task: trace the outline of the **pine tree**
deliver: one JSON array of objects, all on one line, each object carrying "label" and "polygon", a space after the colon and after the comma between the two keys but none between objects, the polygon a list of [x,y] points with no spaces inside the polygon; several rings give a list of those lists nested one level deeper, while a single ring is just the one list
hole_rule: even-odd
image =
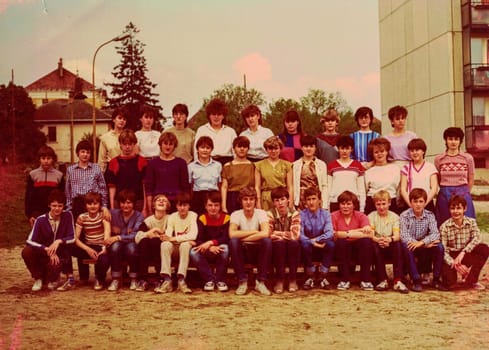
[{"label": "pine tree", "polygon": [[[116,46],[117,53],[122,56],[121,63],[114,67],[112,74],[117,82],[109,83],[104,84],[111,87],[111,95],[108,99],[110,109],[124,106],[129,109],[130,115],[130,120],[128,120],[127,127],[136,130],[139,122],[139,110],[141,106],[145,104],[154,107],[159,113],[161,118],[162,107],[158,105],[159,101],[155,98],[159,95],[152,90],[158,85],[151,82],[146,75],[148,70],[145,57],[143,56],[145,44],[136,39],[136,36],[139,31],[131,21],[126,27],[123,33],[131,34],[128,38],[122,41],[122,46]],[[159,124],[155,119],[155,125]]]}]

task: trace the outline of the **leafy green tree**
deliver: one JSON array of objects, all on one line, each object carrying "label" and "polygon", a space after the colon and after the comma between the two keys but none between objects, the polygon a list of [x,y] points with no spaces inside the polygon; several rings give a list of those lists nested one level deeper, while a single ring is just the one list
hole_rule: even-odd
[{"label": "leafy green tree", "polygon": [[24,88],[11,83],[8,86],[0,85],[0,125],[2,125],[0,132],[0,160],[13,159],[15,161],[32,162],[36,160],[39,147],[46,142],[46,137],[38,128],[33,119],[35,107]]},{"label": "leafy green tree", "polygon": [[275,135],[282,133],[284,128],[283,121],[283,117],[285,113],[290,110],[296,110],[302,118],[303,114],[308,111],[304,109],[303,105],[297,101],[292,99],[279,98],[278,100],[274,100],[273,102],[268,104],[268,110],[264,116],[264,125],[269,128],[273,131]]},{"label": "leafy green tree", "polygon": [[155,98],[159,95],[152,90],[158,85],[151,82],[147,76],[148,69],[144,55],[144,44],[136,38],[139,31],[131,21],[125,28],[123,33],[131,35],[122,41],[122,45],[116,47],[117,51],[121,56],[121,63],[114,67],[112,74],[117,82],[104,84],[111,88],[111,97],[108,98],[109,108],[114,108],[124,106],[129,109],[130,115],[127,126],[135,131],[138,127],[139,120],[138,116],[140,107],[145,104],[154,107],[159,113],[159,118],[165,118],[161,115],[162,107],[158,105],[159,101]]}]

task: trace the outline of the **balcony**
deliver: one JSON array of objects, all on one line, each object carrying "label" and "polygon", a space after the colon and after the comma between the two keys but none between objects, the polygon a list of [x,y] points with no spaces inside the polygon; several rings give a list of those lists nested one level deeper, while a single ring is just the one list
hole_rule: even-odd
[{"label": "balcony", "polygon": [[489,31],[489,0],[472,0],[466,2],[462,7],[462,19],[464,27],[471,26],[473,30],[480,31]]},{"label": "balcony", "polygon": [[483,90],[487,89],[489,92],[489,64],[484,64],[478,63],[476,64],[464,65],[464,86],[467,88],[471,88],[479,90]]}]

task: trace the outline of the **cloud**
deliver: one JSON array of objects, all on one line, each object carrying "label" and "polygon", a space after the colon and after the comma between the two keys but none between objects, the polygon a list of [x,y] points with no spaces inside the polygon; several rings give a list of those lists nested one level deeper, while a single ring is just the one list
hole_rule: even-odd
[{"label": "cloud", "polygon": [[271,66],[268,60],[260,54],[255,52],[246,55],[238,59],[234,62],[232,66],[234,70],[238,72],[241,76],[245,74],[248,82],[253,83],[260,81],[266,81],[270,80],[272,76],[271,71]]},{"label": "cloud", "polygon": [[34,0],[0,0],[0,14],[4,13],[7,9],[7,8],[12,6],[15,5],[20,5],[34,2]]}]

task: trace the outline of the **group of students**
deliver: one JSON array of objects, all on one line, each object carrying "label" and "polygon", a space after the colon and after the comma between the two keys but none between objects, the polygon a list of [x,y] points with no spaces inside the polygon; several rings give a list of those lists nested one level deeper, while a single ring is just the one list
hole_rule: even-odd
[{"label": "group of students", "polygon": [[[474,172],[473,158],[460,150],[464,132],[458,128],[448,128],[444,134],[447,151],[436,157],[434,165],[424,160],[427,145],[413,133],[404,129],[408,110],[398,105],[388,111],[394,131],[384,137],[370,129],[374,114],[369,107],[360,107],[354,115],[360,130],[350,135],[338,135],[339,115],[331,109],[321,118],[325,131],[316,137],[303,134],[298,112],[289,110],[284,117],[284,132],[277,136],[261,125],[261,112],[257,106],[248,106],[241,113],[248,128],[239,135],[223,123],[228,109],[223,101],[214,99],[205,107],[209,122],[194,132],[187,127],[188,108],[180,103],[173,108],[174,127],[160,134],[152,128],[156,112],[146,107],[141,110],[141,131],[124,130],[126,117],[124,109],[113,111],[114,129],[102,135],[98,165],[89,161],[93,151],[90,141],[80,141],[76,148],[78,162],[68,167],[65,182],[62,173],[53,167],[57,155],[46,145],[39,150],[40,167],[29,173],[26,194],[26,215],[33,226],[22,255],[35,282],[31,289],[38,292],[46,281],[48,289],[69,290],[75,286],[71,256],[77,257],[80,282],[87,282],[90,274],[85,259],[95,260],[95,290],[103,289],[109,267],[113,276],[108,291],[117,291],[128,264],[131,290],[144,291],[150,287],[149,266],[154,265],[159,277],[155,293],[172,292],[172,261],[177,259],[177,288],[184,293],[191,293],[185,278],[191,260],[204,280],[204,290],[228,291],[226,280],[229,256],[238,281],[237,295],[248,292],[247,262],[256,263],[258,272],[255,288],[260,294],[271,295],[267,280],[272,271],[275,278],[272,291],[279,294],[287,287],[290,293],[298,290],[297,271],[302,257],[305,275],[303,289],[332,288],[327,276],[333,260],[337,262],[340,280],[336,288],[343,291],[350,288],[351,265],[360,264],[360,287],[364,290],[387,290],[389,286],[385,265],[386,257],[393,261],[393,289],[406,294],[405,275],[409,272],[412,291],[422,291],[423,276],[432,272],[434,289],[445,290],[455,287],[459,272],[467,288],[483,289],[477,278],[489,254],[489,247],[482,243],[470,194]],[[67,275],[66,281],[58,287],[59,271]],[[321,261],[316,272],[314,260]]]}]

